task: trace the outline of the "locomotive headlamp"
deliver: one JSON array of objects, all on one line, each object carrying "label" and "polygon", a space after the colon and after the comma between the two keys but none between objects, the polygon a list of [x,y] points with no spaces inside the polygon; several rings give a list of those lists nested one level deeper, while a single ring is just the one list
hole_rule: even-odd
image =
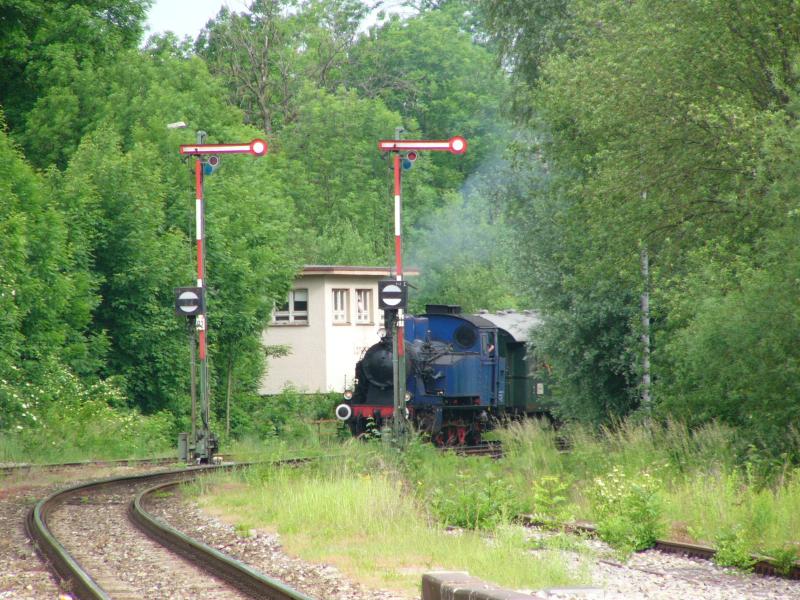
[{"label": "locomotive headlamp", "polygon": [[406,391],[404,395],[405,402],[409,402],[412,398],[412,396],[411,392],[407,391]]},{"label": "locomotive headlamp", "polygon": [[343,394],[343,396],[345,400],[351,400],[353,396],[353,394],[352,390],[347,389]]},{"label": "locomotive headlamp", "polygon": [[337,418],[342,421],[347,421],[352,415],[352,411],[351,407],[346,404],[341,404],[336,408],[335,413]]}]

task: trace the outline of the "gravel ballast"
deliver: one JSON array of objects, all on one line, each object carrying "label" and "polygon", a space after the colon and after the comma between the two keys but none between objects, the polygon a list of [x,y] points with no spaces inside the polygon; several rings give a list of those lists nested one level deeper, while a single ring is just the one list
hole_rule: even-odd
[{"label": "gravel ballast", "polygon": [[[636,553],[623,563],[617,560],[608,546],[596,540],[587,540],[589,553],[598,557],[591,562],[589,585],[567,590],[524,590],[554,599],[605,600],[673,600],[679,598],[698,600],[800,600],[800,581],[746,574],[720,567],[708,561],[651,551]],[[204,512],[193,502],[181,499],[179,495],[160,499],[151,507],[154,514],[173,526],[219,550],[229,554],[305,593],[322,600],[358,600],[370,598],[380,600],[397,600],[416,597],[389,590],[368,590],[359,584],[350,581],[332,566],[309,563],[283,553],[278,534],[253,530],[246,536],[239,535],[234,526]],[[577,565],[586,560],[576,553],[564,551],[564,560]]]},{"label": "gravel ballast", "polygon": [[[616,559],[608,548],[596,541],[587,541],[588,551],[597,558],[589,560],[589,585],[568,590],[526,590],[552,599],[655,600],[682,598],[701,600],[785,600],[800,599],[800,581],[744,574],[718,567],[707,561],[650,551],[635,554],[623,563]],[[324,600],[400,600],[413,597],[397,591],[370,589],[350,579],[333,566],[313,563],[290,556],[283,551],[279,535],[255,530],[242,537],[232,525],[202,511],[195,503],[174,495],[158,499],[151,507],[153,513],[175,527],[310,596]],[[61,472],[33,473],[8,476],[0,483],[0,524],[3,534],[0,538],[0,599],[56,599],[63,592],[28,540],[24,527],[25,516],[35,501],[57,489],[86,480],[110,476],[112,471],[86,468]],[[564,560],[576,566],[587,561],[584,554],[563,552]],[[179,590],[177,578],[168,594],[148,598],[190,597]],[[120,475],[144,470],[128,468],[114,470]],[[113,551],[109,544],[108,560],[115,560]],[[141,576],[147,579],[148,573],[143,569]]]}]

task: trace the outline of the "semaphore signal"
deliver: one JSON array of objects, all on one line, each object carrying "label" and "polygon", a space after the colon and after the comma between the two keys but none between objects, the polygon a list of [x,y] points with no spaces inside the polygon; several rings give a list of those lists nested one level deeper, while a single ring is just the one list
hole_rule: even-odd
[{"label": "semaphore signal", "polygon": [[218,154],[240,154],[247,153],[258,156],[266,154],[268,150],[268,145],[266,141],[258,138],[248,143],[216,144],[205,144],[183,145],[179,147],[180,154],[187,155]]},{"label": "semaphore signal", "polygon": [[[391,289],[385,298],[381,297],[381,308],[385,311],[387,331],[392,330],[394,409],[393,425],[396,437],[402,438],[406,413],[404,402],[406,383],[405,379],[404,330],[403,316],[405,303],[406,284],[403,279],[401,205],[401,187],[402,171],[410,168],[417,157],[418,151],[446,151],[459,156],[466,152],[468,144],[466,139],[460,136],[455,136],[445,140],[405,140],[399,139],[404,129],[399,126],[396,130],[396,139],[378,141],[378,149],[385,153],[393,153],[394,189],[395,265],[396,276],[395,289]],[[397,300],[401,295],[403,300]]]},{"label": "semaphore signal", "polygon": [[210,412],[207,343],[207,331],[208,327],[205,301],[205,203],[203,193],[203,185],[204,175],[210,175],[220,166],[219,154],[249,154],[255,156],[264,156],[268,150],[268,145],[265,140],[257,138],[247,143],[213,144],[203,144],[207,134],[202,131],[197,131],[197,144],[179,145],[179,154],[186,156],[192,156],[196,159],[194,172],[196,192],[195,208],[195,234],[197,246],[197,280],[195,288],[182,288],[176,301],[176,310],[179,315],[193,317],[199,337],[198,345],[200,364],[200,386],[202,430],[197,438],[194,426],[194,410],[193,415],[192,444],[194,455],[200,462],[210,463],[217,446],[216,436],[210,431]]},{"label": "semaphore signal", "polygon": [[455,136],[447,140],[380,140],[378,143],[378,149],[384,152],[413,151],[423,150],[428,151],[448,151],[454,154],[462,154],[466,152],[468,145],[466,139],[460,136]]}]

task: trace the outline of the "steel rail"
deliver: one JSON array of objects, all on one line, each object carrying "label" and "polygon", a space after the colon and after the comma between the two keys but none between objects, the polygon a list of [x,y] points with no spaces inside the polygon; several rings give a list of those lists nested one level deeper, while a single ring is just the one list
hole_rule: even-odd
[{"label": "steel rail", "polygon": [[253,598],[275,600],[312,600],[311,598],[265,575],[243,563],[226,555],[203,543],[188,536],[153,516],[143,508],[146,497],[183,483],[183,481],[163,483],[143,491],[136,496],[129,506],[129,516],[136,526],[157,542],[231,584],[245,594]]},{"label": "steel rail", "polygon": [[[698,544],[671,540],[656,539],[650,548],[664,553],[681,555],[712,561],[717,552],[714,548]],[[752,569],[756,574],[778,577],[795,580],[800,580],[800,562],[796,561],[788,568],[788,572],[781,569],[774,560],[767,556],[754,554],[750,556],[753,561]],[[565,532],[589,535],[594,537],[598,535],[597,528],[594,524],[583,522],[557,525]],[[528,516],[523,516],[520,520],[525,527],[557,526],[555,523],[550,523]]]},{"label": "steel rail", "polygon": [[132,458],[109,460],[93,460],[58,463],[24,463],[0,465],[0,473],[7,475],[17,472],[27,472],[33,469],[42,470],[52,470],[64,468],[99,467],[128,466],[159,465],[180,464],[181,461],[173,457],[154,457],[138,459]]},{"label": "steel rail", "polygon": [[501,441],[490,441],[484,442],[478,445],[470,446],[443,446],[438,448],[443,452],[450,452],[462,456],[488,456],[495,459],[503,458],[504,454]]},{"label": "steel rail", "polygon": [[[659,551],[666,553],[678,554],[710,560],[716,555],[716,550],[706,546],[669,540],[656,540],[654,544],[653,548]],[[761,555],[750,555],[753,562],[752,568],[755,573],[763,575],[773,576],[796,580],[800,580],[800,563],[796,562],[788,568],[788,571],[782,571],[772,558]]]},{"label": "steel rail", "polygon": [[149,479],[155,480],[194,477],[200,472],[211,471],[226,467],[206,466],[136,475],[103,479],[73,486],[58,491],[38,501],[28,514],[26,528],[38,551],[52,566],[62,581],[63,587],[82,600],[108,600],[111,598],[82,567],[50,531],[47,521],[50,514],[69,499],[92,488],[100,488]]}]

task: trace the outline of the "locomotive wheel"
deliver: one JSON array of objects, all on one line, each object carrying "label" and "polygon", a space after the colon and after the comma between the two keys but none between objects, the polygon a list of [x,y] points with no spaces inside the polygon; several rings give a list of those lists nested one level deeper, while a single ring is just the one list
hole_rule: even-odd
[{"label": "locomotive wheel", "polygon": [[481,444],[482,438],[480,430],[473,430],[467,434],[466,441],[467,446],[477,446]]}]

